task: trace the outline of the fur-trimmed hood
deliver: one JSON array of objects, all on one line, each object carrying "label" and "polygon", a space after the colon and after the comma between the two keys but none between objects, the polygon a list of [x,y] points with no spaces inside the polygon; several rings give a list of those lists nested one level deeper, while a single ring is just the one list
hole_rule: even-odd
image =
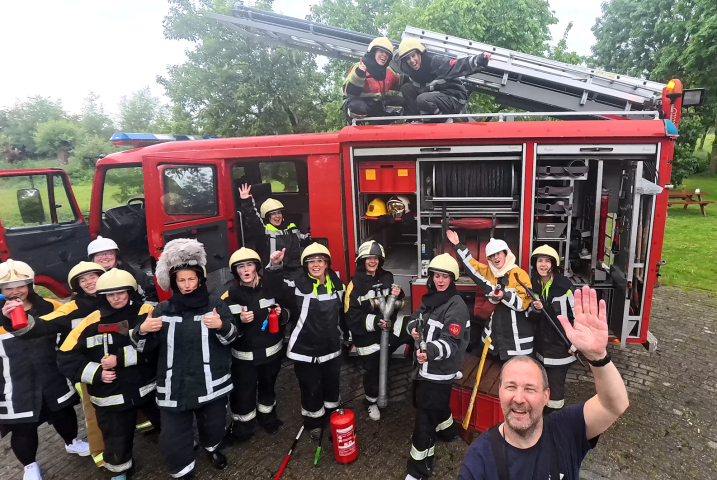
[{"label": "fur-trimmed hood", "polygon": [[206,264],[206,253],[203,244],[194,239],[178,238],[167,243],[158,261],[155,273],[158,284],[164,291],[169,290],[171,286],[170,282],[171,274],[182,266],[189,266],[200,267],[205,270]]}]

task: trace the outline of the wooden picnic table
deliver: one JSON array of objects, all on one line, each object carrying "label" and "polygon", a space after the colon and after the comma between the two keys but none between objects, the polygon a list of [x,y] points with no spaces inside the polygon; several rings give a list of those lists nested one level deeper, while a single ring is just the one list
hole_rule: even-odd
[{"label": "wooden picnic table", "polygon": [[716,202],[712,201],[707,201],[702,198],[709,193],[696,190],[692,191],[682,189],[681,191],[669,191],[668,206],[677,205],[684,205],[684,210],[690,205],[699,205],[703,216],[706,216],[705,206]]}]

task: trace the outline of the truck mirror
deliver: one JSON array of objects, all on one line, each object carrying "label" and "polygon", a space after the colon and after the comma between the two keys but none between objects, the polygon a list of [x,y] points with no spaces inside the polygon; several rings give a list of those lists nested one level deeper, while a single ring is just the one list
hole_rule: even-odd
[{"label": "truck mirror", "polygon": [[27,224],[42,224],[46,223],[46,218],[41,196],[39,189],[17,189],[17,196],[18,206],[23,222]]}]

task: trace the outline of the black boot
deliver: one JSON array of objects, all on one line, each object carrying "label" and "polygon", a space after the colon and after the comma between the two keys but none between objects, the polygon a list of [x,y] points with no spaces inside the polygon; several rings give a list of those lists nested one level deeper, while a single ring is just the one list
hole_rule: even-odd
[{"label": "black boot", "polygon": [[224,454],[223,454],[218,450],[211,452],[206,450],[207,455],[213,466],[218,469],[225,469],[228,464],[227,460]]},{"label": "black boot", "polygon": [[271,413],[266,414],[258,413],[258,421],[259,423],[269,435],[275,435],[279,430],[283,423],[278,417],[274,408]]},{"label": "black boot", "polygon": [[193,479],[194,475],[194,471],[193,470],[188,473],[182,476],[183,477],[178,477],[178,480],[189,480]]},{"label": "black boot", "polygon": [[250,439],[254,434],[256,426],[256,419],[251,420],[247,422],[232,421],[231,433],[234,438],[237,442],[242,442]]}]

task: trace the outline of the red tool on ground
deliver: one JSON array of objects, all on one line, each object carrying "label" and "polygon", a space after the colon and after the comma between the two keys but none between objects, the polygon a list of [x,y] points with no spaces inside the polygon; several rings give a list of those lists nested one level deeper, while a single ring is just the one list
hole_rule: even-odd
[{"label": "red tool on ground", "polygon": [[295,449],[302,434],[304,429],[303,423],[294,441],[279,470],[273,480],[279,480],[283,472],[289,461],[294,449]]}]

